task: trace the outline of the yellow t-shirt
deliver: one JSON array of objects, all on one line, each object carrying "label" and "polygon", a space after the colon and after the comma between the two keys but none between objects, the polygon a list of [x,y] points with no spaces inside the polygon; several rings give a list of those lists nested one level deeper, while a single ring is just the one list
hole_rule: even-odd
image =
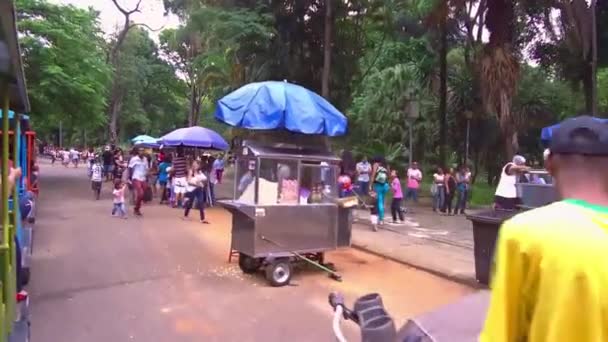
[{"label": "yellow t-shirt", "polygon": [[496,251],[496,271],[492,281],[492,291],[490,305],[480,342],[493,342],[547,341],[556,342],[593,342],[608,341],[608,207],[594,205],[578,200],[566,200],[520,214],[505,222],[501,228]]}]

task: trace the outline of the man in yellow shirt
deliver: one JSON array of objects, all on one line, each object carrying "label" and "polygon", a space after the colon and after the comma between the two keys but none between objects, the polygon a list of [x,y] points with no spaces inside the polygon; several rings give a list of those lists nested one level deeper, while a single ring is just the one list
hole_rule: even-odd
[{"label": "man in yellow shirt", "polygon": [[495,274],[492,280],[492,295],[485,326],[479,340],[485,342],[537,341],[568,342],[593,342],[608,341],[608,126],[587,116],[565,120],[553,134],[547,166],[553,176],[562,201],[517,215],[502,225],[497,245]]}]

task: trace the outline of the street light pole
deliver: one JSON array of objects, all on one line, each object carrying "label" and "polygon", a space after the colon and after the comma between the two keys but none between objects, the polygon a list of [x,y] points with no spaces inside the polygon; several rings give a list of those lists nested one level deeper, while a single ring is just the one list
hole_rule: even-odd
[{"label": "street light pole", "polygon": [[470,132],[470,122],[472,117],[472,113],[471,111],[467,111],[466,113],[465,111],[466,121],[466,132],[465,151],[465,159],[464,163],[468,165],[469,157],[469,152]]},{"label": "street light pole", "polygon": [[62,148],[63,146],[63,136],[62,121],[59,121],[59,148]]},{"label": "street light pole", "polygon": [[411,167],[413,160],[413,124],[412,120],[408,120],[409,148],[409,167]]}]

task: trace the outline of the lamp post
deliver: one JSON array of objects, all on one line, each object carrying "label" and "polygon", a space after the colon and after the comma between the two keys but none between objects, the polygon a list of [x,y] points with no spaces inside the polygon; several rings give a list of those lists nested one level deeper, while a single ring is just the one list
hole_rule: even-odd
[{"label": "lamp post", "polygon": [[413,92],[410,93],[407,99],[406,110],[406,124],[408,125],[409,145],[409,165],[411,166],[413,159],[413,125],[415,121],[419,115],[419,100]]},{"label": "lamp post", "polygon": [[472,111],[468,110],[465,112],[466,122],[466,130],[465,151],[465,164],[468,164],[469,158],[469,151],[470,131],[470,122],[472,118],[473,114]]}]

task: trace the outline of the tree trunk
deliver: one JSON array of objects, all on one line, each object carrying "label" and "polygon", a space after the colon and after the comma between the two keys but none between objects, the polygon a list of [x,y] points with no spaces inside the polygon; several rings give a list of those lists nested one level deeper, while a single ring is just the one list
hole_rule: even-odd
[{"label": "tree trunk", "polygon": [[329,100],[330,91],[329,87],[331,67],[332,39],[332,28],[333,24],[332,15],[332,0],[325,0],[324,41],[324,57],[323,61],[322,82],[322,96],[328,100]]},{"label": "tree trunk", "polygon": [[109,139],[111,144],[116,144],[118,141],[118,119],[120,111],[122,104],[122,96],[112,97],[109,107]]},{"label": "tree trunk", "polygon": [[585,106],[586,114],[595,115],[594,110],[594,80],[593,69],[591,65],[586,62],[583,67],[584,69],[582,80],[583,90],[585,102]]},{"label": "tree trunk", "polygon": [[122,97],[117,80],[117,76],[119,73],[119,60],[120,50],[132,25],[130,19],[130,15],[140,11],[139,8],[142,0],[139,0],[137,4],[133,10],[126,10],[120,6],[117,0],[112,0],[115,6],[124,16],[124,22],[115,42],[108,53],[107,60],[113,69],[111,81],[112,85],[108,110],[109,125],[108,129],[110,142],[113,144],[117,143],[118,133],[118,118],[122,102]]},{"label": "tree trunk", "polygon": [[439,158],[440,160],[440,164],[445,167],[447,160],[447,13],[447,7],[441,17],[440,30],[440,35],[441,35],[439,56],[440,60],[440,85],[439,96],[440,100],[439,107],[440,137],[439,136],[440,152]]},{"label": "tree trunk", "polygon": [[118,83],[116,79],[112,80],[112,85],[110,94],[110,98],[108,108],[108,136],[110,143],[115,144],[117,143],[118,133],[118,119],[120,107],[121,97],[120,91]]},{"label": "tree trunk", "polygon": [[188,126],[191,127],[195,125],[196,125],[196,115],[198,108],[197,103],[198,93],[196,85],[192,84],[191,86],[190,99],[190,110],[188,118]]}]

